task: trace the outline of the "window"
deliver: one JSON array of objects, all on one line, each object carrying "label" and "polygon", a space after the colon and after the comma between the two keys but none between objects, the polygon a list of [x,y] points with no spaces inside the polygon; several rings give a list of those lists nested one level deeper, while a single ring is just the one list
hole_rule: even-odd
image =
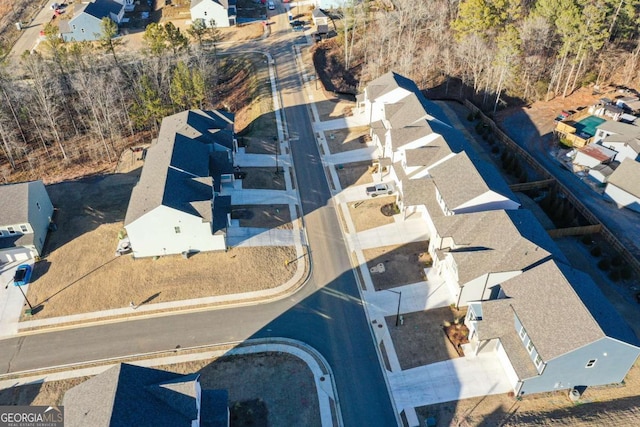
[{"label": "window", "polygon": [[85,31],[85,29],[83,28],[81,28],[81,32],[84,33]]},{"label": "window", "polygon": [[41,210],[41,206],[40,206],[39,202],[36,202],[37,209],[40,211]]},{"label": "window", "polygon": [[181,230],[179,226],[178,226],[174,227],[174,229],[176,234],[180,234],[181,232]]},{"label": "window", "polygon": [[207,16],[207,11],[204,11],[204,16]]},{"label": "window", "polygon": [[588,361],[586,365],[586,368],[590,368],[594,366],[595,366],[595,365],[597,361],[597,359],[592,359]]},{"label": "window", "polygon": [[7,227],[7,232],[8,230],[9,234],[15,234],[16,232],[13,227]]},{"label": "window", "polygon": [[23,233],[27,233],[28,231],[28,227],[26,225],[22,224],[21,226],[20,224],[20,228]]},{"label": "window", "polygon": [[536,355],[534,362],[536,366],[537,367],[539,368],[541,366],[542,362],[542,360],[540,356],[538,355]]},{"label": "window", "polygon": [[532,342],[530,339],[527,344],[527,351],[531,354],[532,351],[534,347]]},{"label": "window", "polygon": [[519,333],[520,338],[524,341],[524,340],[526,336],[526,332],[524,328],[522,326]]}]

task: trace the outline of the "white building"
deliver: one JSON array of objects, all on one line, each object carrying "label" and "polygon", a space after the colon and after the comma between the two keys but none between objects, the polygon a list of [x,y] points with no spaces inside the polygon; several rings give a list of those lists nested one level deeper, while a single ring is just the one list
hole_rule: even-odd
[{"label": "white building", "polygon": [[635,211],[640,212],[640,163],[626,158],[615,171],[609,176],[605,190],[605,195],[612,199],[618,205]]},{"label": "white building", "polygon": [[0,263],[24,260],[41,256],[54,209],[42,180],[22,183],[0,185]]},{"label": "white building", "polygon": [[[220,184],[225,177],[233,174],[233,116],[228,113],[213,111],[189,110],[163,119],[158,138],[148,150],[140,179],[133,190],[125,219],[125,226],[135,258],[192,252],[226,250],[226,237],[227,216],[230,205],[230,196],[219,196]],[[209,170],[212,163],[216,170]]]},{"label": "white building", "polygon": [[197,20],[203,20],[207,27],[211,27],[214,22],[216,27],[228,27],[236,25],[237,10],[236,7],[236,0],[191,0],[190,9],[191,19],[194,23]]}]

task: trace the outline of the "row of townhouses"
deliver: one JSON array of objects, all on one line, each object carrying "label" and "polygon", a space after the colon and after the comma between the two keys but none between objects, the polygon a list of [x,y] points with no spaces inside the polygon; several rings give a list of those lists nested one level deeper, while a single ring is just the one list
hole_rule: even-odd
[{"label": "row of townhouses", "polygon": [[617,383],[622,381],[640,353],[640,341],[588,275],[571,267],[568,261],[531,212],[520,207],[520,203],[491,161],[473,149],[460,132],[452,127],[441,108],[425,98],[413,81],[394,73],[388,73],[371,82],[357,98],[357,109],[368,116],[371,137],[378,147],[380,179],[393,181],[398,191],[397,202],[404,216],[420,215],[428,226],[430,235],[429,252],[433,260],[432,271],[446,283],[455,305],[468,307],[465,323],[470,330],[469,343],[465,345],[465,357],[475,357],[481,352],[491,352],[499,359],[516,395]]}]

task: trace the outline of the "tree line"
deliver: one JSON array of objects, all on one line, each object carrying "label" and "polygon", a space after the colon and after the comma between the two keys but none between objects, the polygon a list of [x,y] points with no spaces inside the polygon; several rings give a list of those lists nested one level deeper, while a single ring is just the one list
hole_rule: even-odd
[{"label": "tree line", "polygon": [[532,101],[554,96],[566,96],[585,84],[603,85],[612,80],[628,86],[638,79],[640,0],[394,0],[385,2],[370,0],[347,0],[341,15],[343,27],[339,34],[346,68],[355,68],[364,83],[390,70],[410,76],[422,87],[428,87],[457,78],[473,91],[475,97],[481,99],[486,109],[496,105],[501,94]]},{"label": "tree line", "polygon": [[116,23],[105,17],[97,42],[64,43],[54,26],[45,26],[44,39],[38,52],[25,52],[21,57],[19,67],[23,73],[19,77],[15,71],[17,64],[3,65],[0,71],[0,153],[2,159],[2,172],[5,177],[17,168],[36,168],[57,159],[65,162],[91,160],[114,162],[123,147],[138,133],[145,130],[156,130],[163,117],[184,109],[209,107],[215,104],[218,78],[218,65],[215,50],[205,48],[205,44],[214,44],[221,38],[215,25],[206,26],[201,20],[195,21],[187,31],[183,32],[172,24],[149,24],[143,36],[145,46],[142,53],[126,53]]}]

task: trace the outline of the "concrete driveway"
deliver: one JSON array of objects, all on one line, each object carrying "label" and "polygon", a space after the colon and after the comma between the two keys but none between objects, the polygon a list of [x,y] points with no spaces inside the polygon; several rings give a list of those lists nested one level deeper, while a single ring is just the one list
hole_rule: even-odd
[{"label": "concrete driveway", "polygon": [[432,404],[494,394],[501,394],[513,390],[498,359],[493,353],[482,353],[474,358],[459,358],[418,367],[398,372],[388,373],[390,387],[398,409],[417,407]]}]

